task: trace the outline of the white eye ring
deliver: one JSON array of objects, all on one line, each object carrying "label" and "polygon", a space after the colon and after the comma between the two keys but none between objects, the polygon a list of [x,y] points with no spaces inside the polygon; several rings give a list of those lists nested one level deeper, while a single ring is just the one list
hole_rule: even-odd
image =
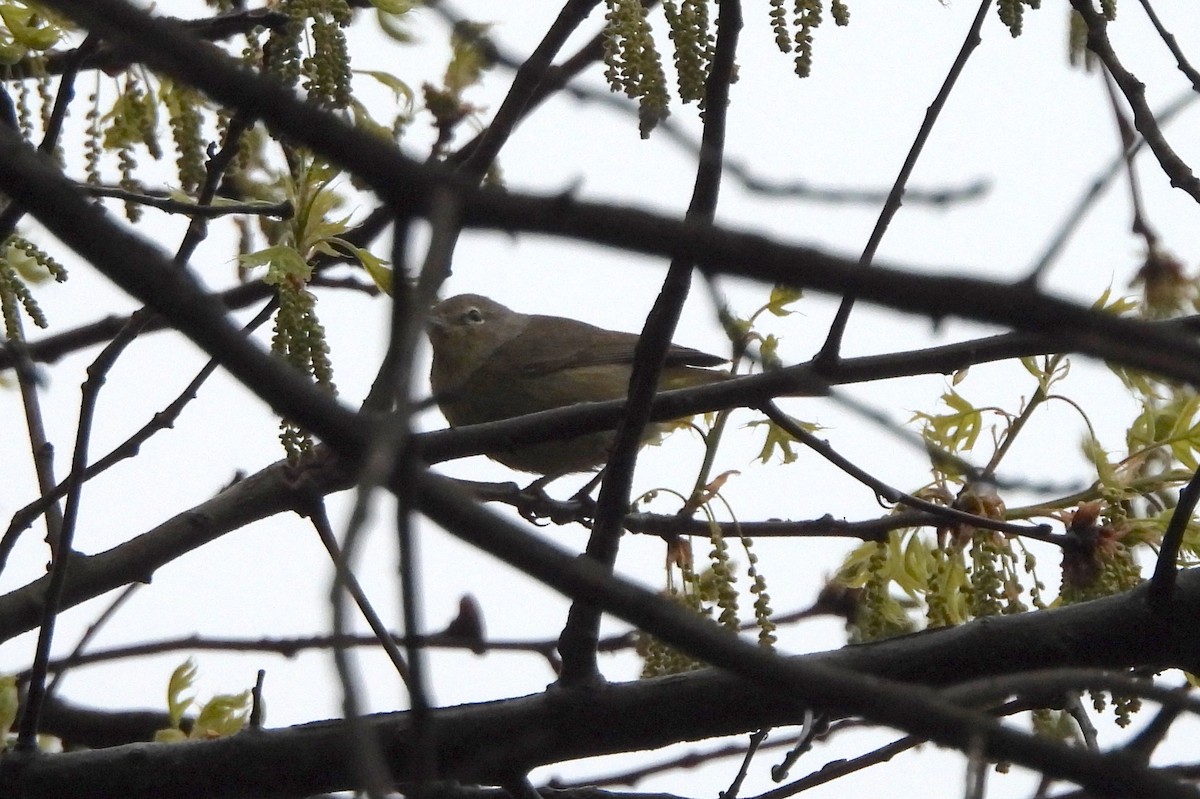
[{"label": "white eye ring", "polygon": [[476,307],[472,307],[463,313],[463,319],[469,323],[476,324],[482,323],[484,319],[482,312]]}]

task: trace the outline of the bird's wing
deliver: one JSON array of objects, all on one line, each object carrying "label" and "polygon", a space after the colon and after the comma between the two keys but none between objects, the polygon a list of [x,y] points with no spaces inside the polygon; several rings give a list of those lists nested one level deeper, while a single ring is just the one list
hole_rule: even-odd
[{"label": "bird's wing", "polygon": [[[521,373],[527,376],[543,375],[569,368],[609,365],[631,364],[639,336],[629,333],[605,330],[588,324],[571,320],[572,324],[562,324],[562,320],[550,317],[534,317],[520,334],[504,344],[494,353],[493,358],[504,361],[507,350],[520,353],[520,358],[513,360],[522,364]],[[673,366],[714,366],[725,362],[724,358],[673,344],[667,353],[666,364]]]}]

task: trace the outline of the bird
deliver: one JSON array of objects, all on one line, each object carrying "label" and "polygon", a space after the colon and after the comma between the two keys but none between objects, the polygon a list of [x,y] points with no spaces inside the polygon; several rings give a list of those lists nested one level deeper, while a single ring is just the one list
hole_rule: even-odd
[{"label": "bird", "polygon": [[[431,310],[427,329],[433,352],[430,380],[435,401],[452,427],[490,422],[580,403],[618,399],[626,397],[639,335],[606,329],[570,318],[518,312],[479,294],[463,294],[438,302]],[[551,479],[571,473],[594,471],[607,461],[615,433],[606,431],[555,441],[497,449],[485,454],[514,470],[538,474]],[[661,390],[709,384],[727,378],[729,373],[708,368],[726,363],[726,359],[691,348],[671,344],[658,382]],[[645,443],[661,435],[660,425],[649,426]]]}]

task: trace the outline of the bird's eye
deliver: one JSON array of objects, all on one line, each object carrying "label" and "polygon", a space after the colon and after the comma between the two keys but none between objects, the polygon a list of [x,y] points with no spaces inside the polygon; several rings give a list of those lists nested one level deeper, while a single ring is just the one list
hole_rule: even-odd
[{"label": "bird's eye", "polygon": [[484,320],[483,314],[478,308],[472,307],[465,312],[463,316],[464,320],[469,323],[474,324],[482,323]]}]

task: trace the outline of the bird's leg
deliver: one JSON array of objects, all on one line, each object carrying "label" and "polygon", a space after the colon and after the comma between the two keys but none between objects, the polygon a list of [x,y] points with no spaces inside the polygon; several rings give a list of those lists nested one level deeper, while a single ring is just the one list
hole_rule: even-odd
[{"label": "bird's leg", "polygon": [[604,474],[604,469],[601,469],[582,487],[572,496],[568,502],[578,508],[578,518],[581,523],[590,528],[595,516],[595,500],[590,496],[593,490],[600,484]]},{"label": "bird's leg", "polygon": [[517,508],[521,516],[528,521],[539,526],[547,526],[551,523],[558,524],[565,524],[576,520],[577,513],[574,503],[556,500],[546,492],[545,486],[562,475],[550,474],[537,479],[519,492]]},{"label": "bird's leg", "polygon": [[590,501],[590,494],[600,483],[605,473],[605,469],[601,469],[580,489],[571,497],[572,501],[580,501],[578,502]]},{"label": "bird's leg", "polygon": [[518,510],[522,517],[531,522],[540,526],[549,523],[560,525],[578,522],[590,527],[590,521],[594,514],[594,504],[589,495],[601,479],[602,472],[589,480],[579,491],[566,501],[556,500],[545,491],[545,486],[562,475],[546,475],[536,480],[527,487],[519,492]]},{"label": "bird's leg", "polygon": [[562,475],[556,474],[548,474],[541,477],[532,482],[529,486],[524,489],[522,493],[527,493],[536,496],[545,497],[547,495],[544,489],[551,482]]}]

